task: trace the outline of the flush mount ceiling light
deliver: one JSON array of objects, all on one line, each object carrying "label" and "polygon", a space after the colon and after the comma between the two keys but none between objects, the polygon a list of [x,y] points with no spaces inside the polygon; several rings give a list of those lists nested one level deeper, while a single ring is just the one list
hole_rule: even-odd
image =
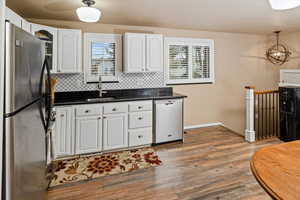
[{"label": "flush mount ceiling light", "polygon": [[83,7],[77,8],[76,12],[78,16],[80,21],[91,23],[99,21],[99,20],[101,16],[101,11],[99,9],[91,7],[91,6],[95,4],[95,1],[93,0],[83,0],[82,2],[87,6]]},{"label": "flush mount ceiling light", "polygon": [[291,55],[291,52],[283,45],[279,43],[279,37],[280,31],[276,31],[274,32],[276,35],[277,43],[271,47],[271,48],[267,50],[266,55],[267,58],[271,63],[281,65],[287,62],[289,59]]},{"label": "flush mount ceiling light", "polygon": [[269,0],[270,3],[272,8],[275,10],[285,10],[295,8],[299,6],[300,6],[300,0]]}]

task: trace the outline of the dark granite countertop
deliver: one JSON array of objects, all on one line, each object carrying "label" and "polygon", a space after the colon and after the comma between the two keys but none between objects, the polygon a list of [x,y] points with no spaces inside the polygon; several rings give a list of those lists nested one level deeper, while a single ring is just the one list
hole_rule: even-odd
[{"label": "dark granite countertop", "polygon": [[59,92],[55,93],[55,101],[54,106],[63,106],[67,105],[86,104],[104,103],[123,102],[129,101],[152,100],[158,100],[171,99],[186,98],[187,96],[175,93],[173,93],[173,90],[170,86],[165,88],[153,88],[137,89],[115,90],[107,90],[103,97],[113,97],[113,99],[109,99],[107,100],[103,99],[98,101],[87,101],[87,99],[99,98],[99,91],[86,91],[64,92]]}]

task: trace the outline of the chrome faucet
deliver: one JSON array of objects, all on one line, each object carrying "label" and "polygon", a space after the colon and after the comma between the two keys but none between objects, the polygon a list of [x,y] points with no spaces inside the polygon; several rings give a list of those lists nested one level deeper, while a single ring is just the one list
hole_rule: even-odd
[{"label": "chrome faucet", "polygon": [[102,78],[100,74],[99,76],[98,85],[99,97],[102,97],[103,93],[102,92]]},{"label": "chrome faucet", "polygon": [[102,79],[101,75],[99,75],[98,86],[99,96],[100,98],[104,96],[102,95],[107,93],[107,91],[103,91],[102,83]]}]

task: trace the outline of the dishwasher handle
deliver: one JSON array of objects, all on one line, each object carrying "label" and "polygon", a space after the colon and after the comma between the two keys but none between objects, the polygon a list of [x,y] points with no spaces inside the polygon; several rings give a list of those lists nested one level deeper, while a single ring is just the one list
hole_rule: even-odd
[{"label": "dishwasher handle", "polygon": [[165,105],[169,106],[167,105],[173,105],[175,103],[170,102],[169,103],[165,103]]}]

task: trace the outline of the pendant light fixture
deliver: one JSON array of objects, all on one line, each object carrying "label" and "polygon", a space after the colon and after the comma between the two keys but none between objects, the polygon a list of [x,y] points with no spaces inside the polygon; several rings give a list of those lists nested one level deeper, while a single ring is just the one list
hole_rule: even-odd
[{"label": "pendant light fixture", "polygon": [[280,31],[275,31],[277,41],[275,45],[274,45],[269,49],[267,50],[266,55],[267,59],[272,63],[274,64],[281,65],[287,62],[289,59],[292,53],[283,45],[279,43],[279,37]]},{"label": "pendant light fixture", "polygon": [[269,0],[270,3],[272,8],[275,10],[285,10],[295,8],[299,6],[300,6],[300,0]]},{"label": "pendant light fixture", "polygon": [[91,6],[95,4],[95,1],[93,0],[82,0],[83,4],[87,5],[86,6],[78,8],[77,8],[76,12],[78,17],[79,17],[79,20],[84,22],[91,23],[98,22],[101,17],[101,11],[99,9],[91,7]]}]

